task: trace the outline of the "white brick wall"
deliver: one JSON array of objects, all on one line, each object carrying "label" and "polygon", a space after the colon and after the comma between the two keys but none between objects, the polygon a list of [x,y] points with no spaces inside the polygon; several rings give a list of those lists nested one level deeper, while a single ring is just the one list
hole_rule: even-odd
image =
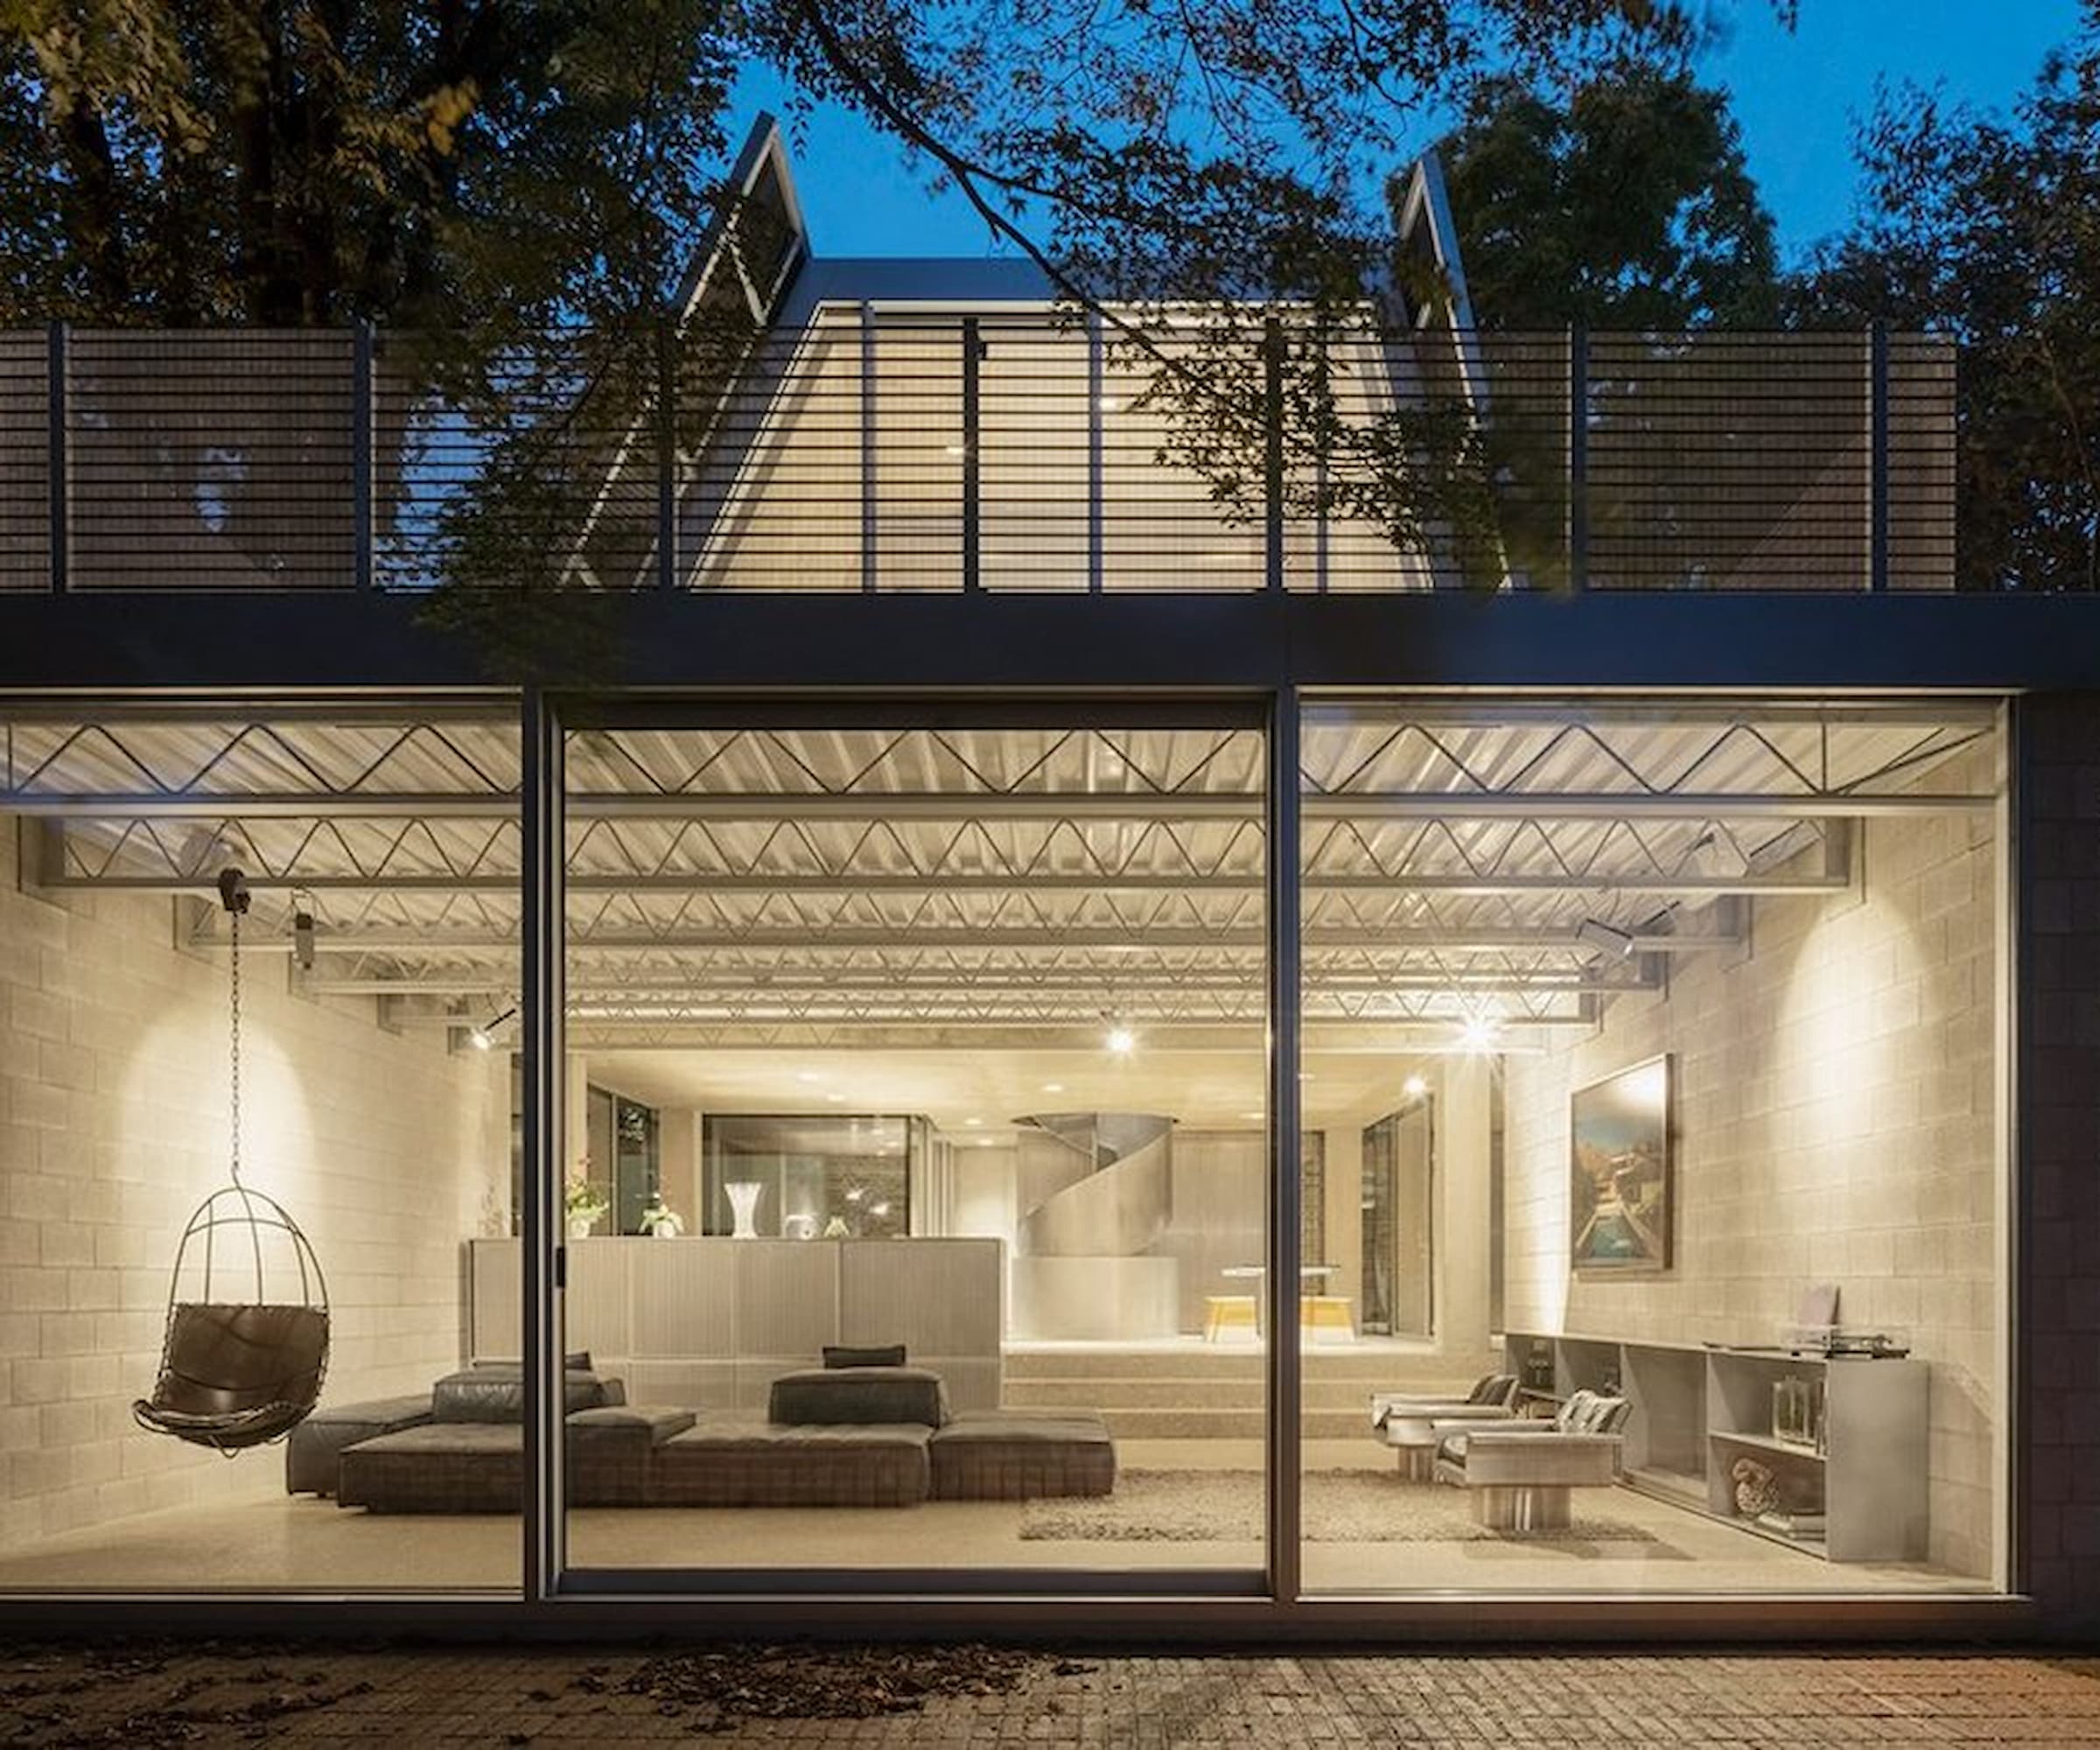
[{"label": "white brick wall", "polygon": [[[1931,1368],[1931,1558],[1966,1575],[1991,1573],[1995,1529],[1992,1453],[2000,1341],[1995,1267],[1999,1173],[1994,1054],[1995,866],[1992,817],[1982,814],[1870,822],[1864,833],[1865,892],[1757,900],[1749,952],[1707,953],[1676,962],[1667,993],[1614,1002],[1601,1033],[1545,1058],[1510,1058],[1507,1070],[1508,1327],[1686,1341],[1774,1341],[1810,1283],[1838,1282],[1845,1324],[1904,1329]],[[1573,1278],[1568,1269],[1569,1098],[1573,1088],[1663,1051],[1676,1054],[1676,1146],[1674,1268],[1662,1278]]]},{"label": "white brick wall", "polygon": [[[8,1545],[128,1513],[282,1488],[282,1450],[271,1447],[232,1461],[136,1429],[129,1406],[153,1385],[175,1242],[192,1206],[226,1178],[228,1082],[225,963],[176,950],[170,900],[76,894],[36,898],[6,885],[0,894],[0,1543]],[[503,1229],[508,1178],[508,1062],[500,1055],[447,1055],[441,1033],[384,1032],[369,1001],[321,1004],[290,996],[283,958],[255,956],[244,970],[245,1180],[282,1200],[309,1236],[326,1273],[334,1316],[327,1396],[350,1398],[412,1390],[456,1364],[461,1351],[461,1238]],[[11,865],[17,823],[0,820]]]}]

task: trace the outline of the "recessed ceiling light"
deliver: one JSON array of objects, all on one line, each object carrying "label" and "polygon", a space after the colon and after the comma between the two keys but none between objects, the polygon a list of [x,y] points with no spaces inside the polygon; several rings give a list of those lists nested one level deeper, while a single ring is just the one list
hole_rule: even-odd
[{"label": "recessed ceiling light", "polygon": [[1460,1043],[1468,1052],[1485,1052],[1494,1048],[1499,1034],[1499,1024],[1493,1017],[1477,1016],[1466,1021],[1461,1030]]},{"label": "recessed ceiling light", "polygon": [[814,1083],[823,1080],[821,1073],[807,1070],[795,1073],[794,1080],[802,1083]]},{"label": "recessed ceiling light", "polygon": [[984,1122],[981,1117],[973,1116],[966,1118],[964,1122],[966,1126],[973,1128],[981,1127]]},{"label": "recessed ceiling light", "polygon": [[1259,1123],[1264,1121],[1265,1114],[1261,1111],[1250,1111],[1240,1114],[1241,1118],[1245,1121]]},{"label": "recessed ceiling light", "polygon": [[994,1139],[988,1136],[978,1138],[978,1144],[982,1147],[990,1147],[994,1145]]},{"label": "recessed ceiling light", "polygon": [[834,1091],[826,1094],[825,1097],[828,1102],[833,1103],[843,1103],[846,1096],[842,1093]]},{"label": "recessed ceiling light", "polygon": [[1137,1040],[1134,1032],[1127,1026],[1115,1026],[1109,1030],[1103,1041],[1108,1051],[1116,1055],[1127,1055],[1134,1051]]},{"label": "recessed ceiling light", "polygon": [[1065,1084],[1055,1082],[1043,1083],[1040,1090],[1046,1093],[1060,1093],[1065,1091]]}]

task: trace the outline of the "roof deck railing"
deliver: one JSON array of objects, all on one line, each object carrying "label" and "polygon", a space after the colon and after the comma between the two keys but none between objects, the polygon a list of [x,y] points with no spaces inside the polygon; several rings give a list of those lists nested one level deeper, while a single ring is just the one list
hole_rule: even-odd
[{"label": "roof deck railing", "polygon": [[1242,344],[1164,325],[1139,346],[1112,323],[998,309],[971,316],[830,305],[801,328],[731,337],[574,330],[530,337],[465,370],[425,337],[368,329],[158,331],[70,328],[0,332],[0,590],[48,592],[214,589],[424,591],[446,584],[556,582],[608,589],[926,592],[1382,592],[1441,588],[1846,591],[1946,589],[1954,584],[1955,355],[1943,340],[1907,334],[1282,332],[1273,322]]}]

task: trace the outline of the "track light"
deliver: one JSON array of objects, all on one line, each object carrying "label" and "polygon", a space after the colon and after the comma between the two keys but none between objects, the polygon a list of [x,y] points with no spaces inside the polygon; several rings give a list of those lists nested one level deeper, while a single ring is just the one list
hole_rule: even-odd
[{"label": "track light", "polygon": [[312,971],[316,962],[316,923],[312,912],[305,904],[296,900],[291,921],[293,954],[296,967],[302,971]]},{"label": "track light", "polygon": [[1468,1018],[1462,1026],[1460,1042],[1467,1052],[1483,1053],[1494,1049],[1500,1032],[1499,1023],[1492,1017],[1482,1015]]},{"label": "track light", "polygon": [[1135,1032],[1125,1025],[1116,1024],[1110,1027],[1104,1038],[1105,1047],[1113,1055],[1126,1056],[1134,1052],[1137,1042]]},{"label": "track light", "polygon": [[1630,933],[1593,918],[1585,920],[1576,933],[1578,940],[1599,948],[1612,956],[1622,959],[1631,957],[1634,950],[1634,936]]}]

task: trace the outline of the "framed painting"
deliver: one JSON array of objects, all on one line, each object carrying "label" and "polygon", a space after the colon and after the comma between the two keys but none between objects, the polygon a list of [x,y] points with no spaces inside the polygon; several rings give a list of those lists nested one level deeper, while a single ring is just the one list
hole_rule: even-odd
[{"label": "framed painting", "polygon": [[1584,1272],[1658,1271],[1670,1268],[1672,1216],[1671,1060],[1666,1054],[1628,1068],[1574,1092],[1572,1097],[1571,1255],[1573,1269]]}]

